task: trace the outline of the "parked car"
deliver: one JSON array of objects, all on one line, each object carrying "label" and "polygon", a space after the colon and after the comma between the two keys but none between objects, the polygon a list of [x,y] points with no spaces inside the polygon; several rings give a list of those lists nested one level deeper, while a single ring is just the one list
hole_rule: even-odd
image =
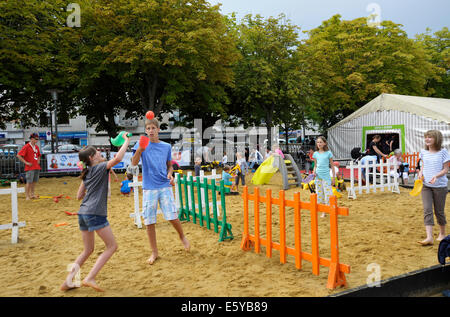
[{"label": "parked car", "polygon": [[[80,151],[81,149],[81,147],[77,145],[71,144],[63,144],[58,146],[58,153],[75,153]],[[51,150],[51,144],[48,144],[41,148],[41,153],[44,154],[48,154],[52,153]]]},{"label": "parked car", "polygon": [[77,145],[71,144],[66,144],[58,146],[58,153],[75,153],[80,151],[81,149],[81,147]]},{"label": "parked car", "polygon": [[41,150],[41,154],[50,154],[51,152],[51,144],[48,144],[44,146],[39,150]]},{"label": "parked car", "polygon": [[17,153],[20,149],[19,145],[11,144],[8,144],[0,146],[0,155],[9,156],[16,155]]}]

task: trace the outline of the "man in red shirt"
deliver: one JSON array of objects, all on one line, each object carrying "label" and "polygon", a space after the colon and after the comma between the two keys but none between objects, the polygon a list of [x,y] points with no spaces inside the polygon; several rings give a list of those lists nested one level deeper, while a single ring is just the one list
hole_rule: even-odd
[{"label": "man in red shirt", "polygon": [[39,163],[41,154],[38,146],[37,145],[39,138],[38,133],[34,133],[30,135],[30,141],[19,151],[17,156],[19,160],[23,162],[25,165],[26,183],[25,187],[26,195],[26,200],[38,198],[40,197],[34,194],[35,183],[38,183],[39,177],[40,166]]}]

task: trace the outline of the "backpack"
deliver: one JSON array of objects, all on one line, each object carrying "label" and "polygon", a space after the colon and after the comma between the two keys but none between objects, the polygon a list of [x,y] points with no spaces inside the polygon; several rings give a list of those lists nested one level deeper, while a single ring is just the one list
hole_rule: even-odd
[{"label": "backpack", "polygon": [[446,237],[440,242],[438,250],[438,260],[441,265],[445,265],[445,261],[447,257],[450,257],[450,235],[449,235]]}]

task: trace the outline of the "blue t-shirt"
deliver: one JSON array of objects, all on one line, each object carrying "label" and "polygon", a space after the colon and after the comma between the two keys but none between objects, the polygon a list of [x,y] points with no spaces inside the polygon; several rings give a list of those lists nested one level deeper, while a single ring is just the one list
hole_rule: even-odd
[{"label": "blue t-shirt", "polygon": [[[144,151],[142,152],[141,157],[143,176],[143,189],[147,190],[158,189],[167,187],[171,187],[169,178],[167,180],[167,162],[172,161],[171,147],[168,143],[161,141],[157,143],[150,142]],[[135,145],[136,150],[139,144]]]},{"label": "blue t-shirt", "polygon": [[232,185],[232,180],[231,182],[232,176],[230,174],[224,171],[222,173],[222,180],[224,181],[224,185],[228,185],[226,186]]},{"label": "blue t-shirt", "polygon": [[326,180],[331,182],[330,171],[330,160],[333,156],[331,152],[332,151],[328,151],[321,153],[317,152],[314,152],[313,157],[317,161],[316,170],[316,175],[317,175],[319,179]]},{"label": "blue t-shirt", "polygon": [[134,181],[126,180],[125,180],[121,182],[121,189],[120,189],[122,193],[130,193],[131,189],[128,185]]},{"label": "blue t-shirt", "polygon": [[431,153],[427,150],[423,150],[419,153],[419,157],[423,163],[423,168],[424,184],[428,187],[438,188],[441,187],[447,187],[448,180],[446,175],[437,178],[434,184],[429,183],[434,176],[443,170],[444,164],[450,162],[450,155],[445,148],[435,153]]}]

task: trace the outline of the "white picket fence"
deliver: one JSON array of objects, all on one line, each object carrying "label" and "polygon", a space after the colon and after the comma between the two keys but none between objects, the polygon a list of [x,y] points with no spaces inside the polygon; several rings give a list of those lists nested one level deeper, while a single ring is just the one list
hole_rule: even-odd
[{"label": "white picket fence", "polygon": [[11,189],[0,189],[0,194],[11,194],[12,221],[12,223],[0,225],[0,230],[5,230],[12,229],[11,242],[12,244],[16,244],[18,242],[19,234],[19,228],[24,226],[27,224],[24,222],[18,222],[18,205],[17,194],[26,192],[24,188],[17,188],[17,182],[11,182]]},{"label": "white picket fence", "polygon": [[[387,189],[394,193],[400,193],[397,173],[390,177],[391,164],[389,162],[385,163],[377,163],[375,159],[367,159],[363,165],[360,160],[357,165],[351,161],[349,166],[345,167],[350,170],[350,188],[347,188],[348,194],[348,198],[356,199],[356,190],[361,195],[365,190],[365,193],[376,193],[379,188],[383,193],[387,187]],[[355,187],[355,169],[358,176],[357,185]],[[363,168],[365,179],[365,185],[362,184]],[[372,184],[370,181],[370,175],[372,179]]]},{"label": "white picket fence", "polygon": [[[143,214],[141,206],[140,208],[139,192],[140,192],[139,188],[142,188],[142,182],[138,181],[138,172],[134,172],[133,177],[133,182],[129,186],[133,188],[134,198],[134,212],[130,214],[130,218],[133,218],[135,224],[138,228],[142,228],[142,220]],[[211,175],[205,176],[204,171],[200,171],[200,179],[202,182],[204,178],[211,179],[221,179],[221,175],[217,175],[214,168]],[[177,178],[178,173],[175,173],[175,201],[178,211],[180,207],[180,202],[178,189]],[[205,199],[204,189],[202,187],[201,191],[203,206],[206,204]],[[191,196],[190,187],[188,187],[188,193],[189,205],[191,205]],[[187,173],[188,178],[193,175],[191,171]],[[218,216],[220,216],[220,206],[218,206]],[[160,215],[162,212],[159,208],[157,212]],[[212,211],[212,203],[210,203],[211,209]]]}]

